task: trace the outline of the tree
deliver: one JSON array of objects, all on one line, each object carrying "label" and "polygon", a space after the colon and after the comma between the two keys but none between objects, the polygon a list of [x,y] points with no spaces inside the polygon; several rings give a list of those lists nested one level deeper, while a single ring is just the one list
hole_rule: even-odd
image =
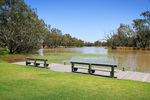
[{"label": "tree", "polygon": [[133,22],[133,26],[136,30],[136,35],[137,45],[144,48],[149,45],[150,39],[150,12],[148,11],[144,12],[140,15],[145,17],[145,19],[139,19],[133,20],[134,24]]},{"label": "tree", "polygon": [[73,45],[72,40],[72,36],[69,34],[65,34],[65,36],[69,39],[67,43],[67,46],[72,46]]},{"label": "tree", "polygon": [[39,20],[37,15],[35,9],[31,9],[31,7],[26,4],[23,0],[1,0],[0,3],[0,37],[0,43],[1,43],[10,50],[10,53],[17,53],[28,52],[40,47],[41,39],[41,32],[42,34],[45,26],[45,22],[44,24],[43,20]]},{"label": "tree", "polygon": [[102,46],[102,43],[99,41],[95,41],[94,44],[94,46]]},{"label": "tree", "polygon": [[130,27],[129,25],[125,25],[121,23],[119,29],[118,27],[117,31],[119,42],[119,46],[127,46],[125,47],[129,46],[132,46],[133,38],[132,37],[134,36],[134,32]]},{"label": "tree", "polygon": [[[117,46],[134,47],[140,47],[144,48],[150,46],[150,12],[148,11],[141,13],[141,16],[144,16],[144,19],[136,19],[132,21],[135,22],[131,25],[133,25],[133,29],[128,25],[122,24],[120,24],[120,26],[117,30],[117,32],[109,33],[111,34],[106,34],[106,37],[105,38],[107,42],[106,44],[107,46],[111,46],[113,48]],[[136,30],[133,30],[134,28]]]},{"label": "tree", "polygon": [[94,46],[94,44],[90,42],[85,42],[84,45],[87,46]]},{"label": "tree", "polygon": [[141,16],[144,16],[146,18],[149,29],[150,29],[150,11],[146,11],[142,13]]},{"label": "tree", "polygon": [[118,38],[118,33],[117,35],[114,31],[112,32],[111,32],[108,34],[106,34],[105,38],[107,42],[107,44],[106,42],[107,46],[111,46],[113,50],[114,49],[115,49],[117,45],[118,47],[120,42]]},{"label": "tree", "polygon": [[69,38],[64,35],[62,35],[61,45],[67,47],[67,45],[69,42],[70,41]]}]

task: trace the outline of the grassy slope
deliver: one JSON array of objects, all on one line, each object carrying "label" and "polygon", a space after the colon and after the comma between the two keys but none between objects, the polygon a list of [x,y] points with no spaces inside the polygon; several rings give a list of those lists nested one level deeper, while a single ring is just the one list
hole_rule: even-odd
[{"label": "grassy slope", "polygon": [[57,72],[51,71],[44,69],[25,66],[23,66],[15,65],[3,62],[0,62],[0,77],[1,75],[0,82],[0,99],[3,100],[18,99],[18,100],[22,99],[27,100],[31,99],[40,100],[48,99],[55,100],[61,99],[70,100],[83,99],[88,100],[104,100],[102,99],[109,100],[140,100],[149,100],[150,98],[150,83],[139,82],[133,81],[114,79],[109,78],[97,77],[86,75],[74,74]]}]

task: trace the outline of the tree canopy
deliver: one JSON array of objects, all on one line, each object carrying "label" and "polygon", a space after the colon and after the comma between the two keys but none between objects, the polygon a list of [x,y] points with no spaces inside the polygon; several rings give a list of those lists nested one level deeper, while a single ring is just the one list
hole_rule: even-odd
[{"label": "tree canopy", "polygon": [[113,48],[117,46],[128,47],[139,47],[143,48],[148,47],[150,46],[150,11],[145,11],[147,12],[144,12],[140,15],[144,17],[144,19],[134,19],[133,22],[133,27],[129,26],[131,25],[120,24],[120,26],[117,30],[117,32],[114,32],[112,35],[111,33],[106,35],[107,45],[112,47]]},{"label": "tree canopy", "polygon": [[25,0],[1,0],[0,3],[0,46],[2,47],[6,47],[9,49],[10,53],[20,53],[32,51],[41,47],[42,44],[44,48],[47,44],[48,47],[56,47],[61,45],[66,47],[67,46],[82,46],[84,45],[84,41],[81,40],[76,38],[72,38],[69,34],[62,35],[62,31],[58,29],[54,28],[51,29],[51,25],[46,25],[44,21],[44,20],[38,18],[37,11],[35,8],[31,8],[31,6],[26,4],[24,1]]}]

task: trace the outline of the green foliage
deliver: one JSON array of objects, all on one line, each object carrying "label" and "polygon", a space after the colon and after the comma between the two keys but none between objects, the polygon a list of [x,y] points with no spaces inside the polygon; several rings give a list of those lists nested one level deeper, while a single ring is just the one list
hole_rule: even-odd
[{"label": "green foliage", "polygon": [[95,41],[94,44],[94,46],[102,46],[102,43],[99,41]]},{"label": "green foliage", "polygon": [[88,46],[94,46],[94,44],[90,42],[85,42],[85,44],[83,45]]},{"label": "green foliage", "polygon": [[[126,47],[139,47],[143,48],[148,47],[150,46],[150,12],[148,11],[141,13],[141,16],[143,16],[146,18],[144,19],[136,19],[132,21],[135,22],[131,25],[133,25],[133,29],[128,25],[120,24],[120,27],[118,28],[116,33],[108,35],[108,33],[106,37],[107,43],[107,45],[113,47],[119,46]],[[134,29],[136,30],[133,30]]]},{"label": "green foliage", "polygon": [[68,34],[62,35],[62,31],[58,29],[54,28],[50,29],[52,30],[47,31],[47,32],[44,37],[44,40],[43,44],[44,42],[44,47],[47,46],[53,48],[57,47],[58,46],[63,46],[67,47],[72,46],[82,47],[84,45],[84,41],[81,40],[74,37],[72,38],[70,34]]},{"label": "green foliage", "polygon": [[0,47],[6,47],[9,49],[10,53],[22,53],[31,52],[36,49],[40,48],[43,43],[43,47],[47,46],[49,47],[66,46],[77,46],[79,47],[84,45],[84,43],[83,41],[76,38],[72,38],[69,34],[67,35],[62,35],[62,31],[58,29],[54,28],[51,29],[51,26],[45,24],[44,20],[38,18],[38,16],[36,12],[36,9],[32,8],[26,4],[23,0],[1,0],[0,3]]},{"label": "green foliage", "polygon": [[8,48],[10,51],[10,53],[17,53],[28,52],[38,48],[41,41],[41,33],[43,32],[43,28],[45,25],[44,21],[39,19],[36,13],[36,10],[31,8],[30,6],[26,6],[28,5],[22,0],[2,0],[0,4],[1,4],[0,11],[1,11],[0,13],[1,17],[0,22],[1,27],[0,28],[1,29],[0,32],[1,37],[0,38],[0,42],[3,48],[4,47],[8,47]]},{"label": "green foliage", "polygon": [[95,77],[88,75],[65,73],[50,71],[45,69],[23,66],[16,65],[3,62],[0,62],[0,77],[1,75],[0,82],[0,100],[8,100],[12,99],[19,100],[29,100],[34,99],[39,100],[43,99],[46,100],[50,99],[51,100],[82,100],[132,100],[149,100],[150,96],[150,83],[141,82],[125,80],[115,79],[100,77]]},{"label": "green foliage", "polygon": [[9,54],[9,51],[5,50],[0,50],[0,55],[4,55]]}]

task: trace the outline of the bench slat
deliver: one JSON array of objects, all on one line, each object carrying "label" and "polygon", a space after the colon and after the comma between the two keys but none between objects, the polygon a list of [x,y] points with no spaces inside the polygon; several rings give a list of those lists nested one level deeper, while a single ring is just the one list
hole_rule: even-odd
[{"label": "bench slat", "polygon": [[76,64],[80,64],[89,65],[89,63],[79,62],[70,62]]},{"label": "bench slat", "polygon": [[41,59],[31,58],[27,58],[25,59],[32,60],[38,60],[43,61],[47,61],[47,59]]},{"label": "bench slat", "polygon": [[47,59],[37,59],[35,60],[43,61],[47,61]]},{"label": "bench slat", "polygon": [[99,64],[93,63],[91,65],[98,66],[102,66],[109,67],[113,67],[111,66],[117,67],[117,65],[105,64]]},{"label": "bench slat", "polygon": [[112,66],[117,67],[117,65],[109,64],[104,64],[94,63],[90,63],[78,62],[70,62],[76,64],[80,64],[89,65],[89,64],[97,66],[101,66],[112,67]]}]

